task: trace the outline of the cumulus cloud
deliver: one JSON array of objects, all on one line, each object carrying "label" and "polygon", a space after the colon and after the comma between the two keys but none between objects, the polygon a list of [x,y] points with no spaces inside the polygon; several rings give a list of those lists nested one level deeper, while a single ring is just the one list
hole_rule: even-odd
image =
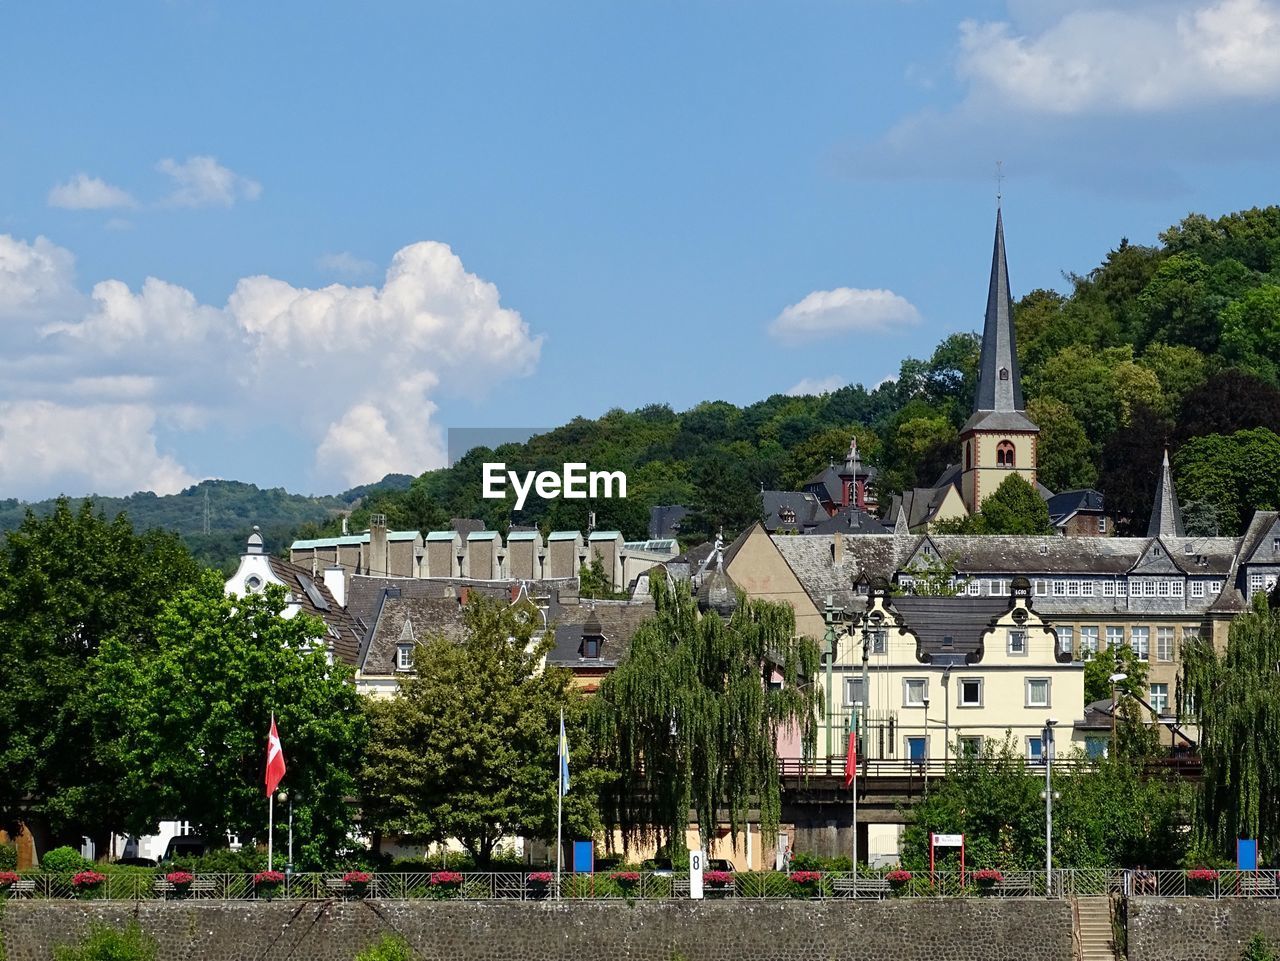
[{"label": "cumulus cloud", "polygon": [[76,210],[89,209],[106,209],[135,206],[135,200],[127,191],[109,184],[99,178],[90,176],[82,172],[75,175],[64,183],[55,185],[50,191],[48,197],[48,204],[53,207]]},{"label": "cumulus cloud", "polygon": [[[67,476],[93,478],[84,485],[108,494],[190,480],[183,468],[162,451],[167,430],[239,431],[247,424],[306,438],[315,446],[315,483],[359,483],[395,470],[414,473],[446,463],[442,430],[433,422],[437,395],[481,391],[496,379],[529,374],[537,364],[542,344],[517,312],[502,305],[497,286],[469,272],[447,244],[422,241],[396,253],[380,286],[331,285],[314,290],[262,275],[242,278],[222,307],[203,303],[187,288],[149,277],[136,289],[114,278],[97,282],[87,297],[76,288],[72,254],[41,238],[31,244],[0,234],[0,403],[47,405],[24,409],[31,424],[82,419],[105,437],[120,432],[122,457],[100,463],[78,431],[51,431],[44,439],[47,453],[29,463],[22,476],[0,474],[0,496],[41,494]],[[0,443],[0,457],[11,463],[16,448]],[[69,463],[81,463],[81,475],[68,474]]]},{"label": "cumulus cloud", "polygon": [[148,489],[159,494],[175,493],[196,481],[173,457],[159,453],[154,432],[155,413],[147,406],[131,404],[99,404],[83,406],[68,406],[41,400],[0,401],[0,489],[10,494],[38,496],[49,492],[119,494]]},{"label": "cumulus cloud", "polygon": [[162,159],[157,165],[158,170],[173,179],[175,187],[164,202],[167,206],[190,207],[220,206],[229,207],[239,200],[256,200],[262,193],[261,183],[236,173],[218,162],[214,156],[197,155],[180,162],[170,158]]},{"label": "cumulus cloud", "polygon": [[770,333],[779,339],[802,339],[853,332],[884,332],[901,325],[912,325],[919,322],[919,312],[908,300],[889,290],[840,287],[833,290],[811,292],[797,303],[786,307],[770,325]]},{"label": "cumulus cloud", "polygon": [[784,393],[788,396],[816,396],[828,394],[845,386],[847,382],[845,378],[839,375],[832,375],[827,377],[813,378],[803,378]]},{"label": "cumulus cloud", "polygon": [[1012,177],[1044,176],[1095,192],[1168,199],[1189,190],[1184,167],[1198,163],[1269,162],[1280,145],[1280,128],[1257,115],[1259,106],[1280,101],[1280,0],[1007,0],[1008,15],[1001,20],[960,22],[952,64],[962,94],[957,101],[931,106],[901,118],[880,136],[841,151],[840,164],[853,175],[885,179],[930,178],[990,178],[994,158],[1003,158]]},{"label": "cumulus cloud", "polygon": [[971,96],[988,97],[1030,111],[1061,114],[1162,111],[1239,98],[1275,99],[1280,93],[1280,4],[1275,0],[1218,0],[1181,5],[1166,1],[1127,9],[1073,9],[1038,34],[1017,33],[1011,23],[965,21],[960,28],[958,73],[973,85]]}]

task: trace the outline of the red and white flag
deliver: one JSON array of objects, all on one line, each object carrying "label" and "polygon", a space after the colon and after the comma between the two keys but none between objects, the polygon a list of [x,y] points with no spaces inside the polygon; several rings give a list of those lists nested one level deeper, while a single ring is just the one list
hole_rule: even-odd
[{"label": "red and white flag", "polygon": [[857,734],[856,729],[850,729],[849,733],[844,775],[844,784],[847,789],[857,777]]},{"label": "red and white flag", "polygon": [[286,772],[286,765],[281,743],[273,714],[271,724],[268,741],[266,770],[265,774],[266,796],[272,796]]}]

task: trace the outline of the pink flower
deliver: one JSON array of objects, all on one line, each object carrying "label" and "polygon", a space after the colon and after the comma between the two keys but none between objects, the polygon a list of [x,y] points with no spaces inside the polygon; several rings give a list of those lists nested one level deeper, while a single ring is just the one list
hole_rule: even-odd
[{"label": "pink flower", "polygon": [[1187,879],[1191,881],[1202,882],[1212,882],[1218,880],[1219,876],[1219,872],[1213,869],[1201,867],[1190,869],[1186,872]]},{"label": "pink flower", "polygon": [[1002,872],[997,869],[989,868],[985,868],[975,871],[973,875],[974,879],[980,883],[998,883],[1003,881],[1003,877]]},{"label": "pink flower", "polygon": [[818,871],[797,871],[790,874],[790,881],[797,884],[811,884],[820,881],[822,874]]},{"label": "pink flower", "polygon": [[167,874],[165,880],[176,887],[187,886],[191,884],[194,880],[194,875],[190,872],[182,870],[176,870]]},{"label": "pink flower", "polygon": [[4,871],[0,873],[0,888],[7,888],[17,883],[20,878],[18,874],[10,871]]},{"label": "pink flower", "polygon": [[734,876],[732,872],[719,870],[709,870],[704,873],[704,881],[710,885],[716,885],[727,886],[734,884]]},{"label": "pink flower", "polygon": [[77,889],[90,889],[95,888],[105,882],[106,876],[98,872],[91,870],[84,870],[74,875],[71,882],[73,887]]},{"label": "pink flower", "polygon": [[900,869],[896,869],[887,873],[886,878],[890,883],[899,884],[903,884],[911,881],[913,876],[910,871]]},{"label": "pink flower", "polygon": [[277,885],[282,884],[284,880],[284,876],[281,872],[270,870],[260,872],[254,875],[253,882],[255,886]]},{"label": "pink flower", "polygon": [[544,871],[540,872],[532,872],[526,877],[529,884],[544,885],[548,884],[552,881],[553,875],[551,872]]},{"label": "pink flower", "polygon": [[463,875],[457,872],[441,871],[430,874],[429,883],[434,886],[460,886],[463,882]]},{"label": "pink flower", "polygon": [[372,875],[362,871],[357,870],[346,872],[343,876],[342,881],[349,885],[367,885],[372,879]]},{"label": "pink flower", "polygon": [[615,872],[608,875],[611,879],[620,884],[627,885],[640,883],[640,874],[637,872]]}]

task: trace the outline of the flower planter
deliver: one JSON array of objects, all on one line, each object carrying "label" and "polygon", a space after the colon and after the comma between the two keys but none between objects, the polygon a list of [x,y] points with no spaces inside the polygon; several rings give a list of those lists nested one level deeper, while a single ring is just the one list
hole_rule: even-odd
[{"label": "flower planter", "polygon": [[19,879],[19,875],[14,872],[4,871],[0,873],[0,901],[5,900],[9,895],[12,889],[17,883]]},{"label": "flower planter", "polygon": [[1209,868],[1194,868],[1186,871],[1186,885],[1188,894],[1198,896],[1206,896],[1211,895],[1219,878],[1219,872]]},{"label": "flower planter", "polygon": [[886,878],[889,884],[889,889],[891,897],[903,897],[908,893],[913,876],[911,872],[902,870],[895,870],[889,872]]},{"label": "flower planter", "polygon": [[789,876],[789,880],[793,886],[792,897],[811,899],[817,896],[820,892],[822,876],[821,872],[813,871],[794,871]]},{"label": "flower planter", "polygon": [[260,872],[253,877],[254,892],[257,898],[269,901],[273,900],[279,892],[284,882],[284,874],[273,870]]},{"label": "flower planter", "polygon": [[1004,880],[1002,873],[998,870],[989,868],[975,871],[972,876],[976,883],[979,895],[985,897],[991,897],[995,895],[998,887]]},{"label": "flower planter", "polygon": [[545,900],[549,895],[554,878],[552,872],[533,872],[526,877],[526,898],[532,900]]},{"label": "flower planter", "polygon": [[74,875],[71,881],[72,887],[76,897],[82,900],[90,900],[98,898],[106,880],[106,876],[93,870],[85,870]]},{"label": "flower planter", "polygon": [[433,897],[444,899],[456,898],[460,896],[464,881],[463,875],[457,872],[441,871],[430,874],[429,881],[430,889]]},{"label": "flower planter", "polygon": [[345,874],[342,879],[350,896],[357,899],[362,899],[367,896],[373,876],[363,871],[352,871]]},{"label": "flower planter", "polygon": [[194,880],[194,875],[186,871],[173,871],[166,875],[165,880],[173,887],[173,897],[180,899],[185,898],[189,895],[192,884]]}]

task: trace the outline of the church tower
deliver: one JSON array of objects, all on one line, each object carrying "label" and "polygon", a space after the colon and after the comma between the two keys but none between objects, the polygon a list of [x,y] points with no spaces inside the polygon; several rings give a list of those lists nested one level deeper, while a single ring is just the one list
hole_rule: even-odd
[{"label": "church tower", "polygon": [[1034,486],[1036,482],[1036,457],[1039,428],[1026,417],[1020,381],[1001,213],[998,209],[991,272],[982,343],[977,393],[972,414],[961,430],[962,455],[961,494],[970,514],[979,511],[983,500],[992,494],[1009,475],[1017,473]]}]

